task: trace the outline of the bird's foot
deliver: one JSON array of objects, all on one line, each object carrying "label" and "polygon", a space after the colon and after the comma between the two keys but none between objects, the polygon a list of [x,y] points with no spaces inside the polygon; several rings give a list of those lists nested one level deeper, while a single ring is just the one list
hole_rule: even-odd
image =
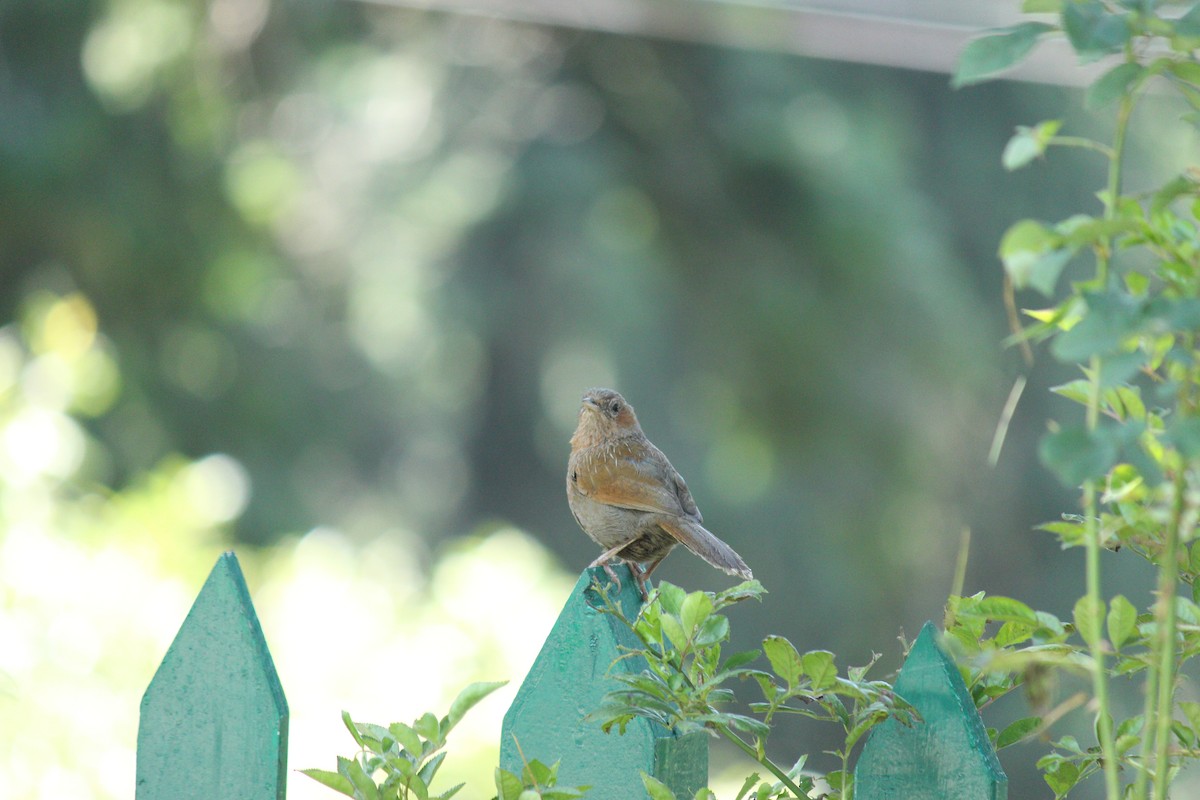
[{"label": "bird's foot", "polygon": [[622,584],[619,577],[609,562],[605,562],[602,566],[608,576],[614,583],[618,592],[620,592]]},{"label": "bird's foot", "polygon": [[649,576],[650,571],[633,562],[627,562],[633,575],[643,603],[648,602],[648,592],[646,586],[646,582]]},{"label": "bird's foot", "polygon": [[614,570],[609,559],[603,556],[590,563],[588,568],[602,567],[607,575],[615,586],[617,591],[620,592],[622,584],[619,577]]},{"label": "bird's foot", "polygon": [[[605,551],[589,565],[589,568],[602,567],[615,585],[618,592],[621,590],[621,581],[613,569],[610,562],[620,550],[624,548],[627,543],[622,543]],[[636,568],[634,572],[636,576]]]}]

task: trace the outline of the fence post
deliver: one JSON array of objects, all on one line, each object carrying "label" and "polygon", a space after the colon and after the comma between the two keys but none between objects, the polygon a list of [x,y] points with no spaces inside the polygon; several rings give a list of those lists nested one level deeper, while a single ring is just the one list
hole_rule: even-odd
[{"label": "fence post", "polygon": [[[610,581],[601,567],[584,570],[503,720],[500,761],[503,768],[519,774],[525,760],[537,759],[549,765],[560,760],[559,783],[566,785],[590,785],[589,800],[628,800],[647,796],[639,774],[643,770],[666,784],[683,800],[708,783],[708,736],[698,732],[681,737],[649,720],[636,718],[627,725],[624,735],[602,733],[598,723],[585,718],[598,708],[606,692],[618,687],[609,672],[638,673],[647,667],[643,658],[628,658],[613,666],[623,647],[638,647],[637,638],[611,615],[596,611],[603,601],[593,588],[593,580]],[[637,613],[641,600],[628,566],[616,567],[622,588],[613,595],[628,619]]]},{"label": "fence post", "polygon": [[281,800],[285,797],[288,707],[236,557],[231,551],[220,556],[147,689],[142,700],[138,735],[136,800]]},{"label": "fence post", "polygon": [[895,684],[895,691],[915,706],[923,718],[910,727],[890,718],[872,731],[855,766],[855,797],[859,800],[1006,800],[1007,780],[958,668],[941,647],[935,625],[927,621],[911,650]]}]

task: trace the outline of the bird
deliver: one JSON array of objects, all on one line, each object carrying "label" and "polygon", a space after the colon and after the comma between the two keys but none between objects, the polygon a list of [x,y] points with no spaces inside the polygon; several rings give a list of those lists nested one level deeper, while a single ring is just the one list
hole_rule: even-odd
[{"label": "bird", "polygon": [[589,567],[602,566],[620,589],[620,582],[610,566],[615,558],[629,564],[643,600],[647,600],[646,581],[676,544],[681,544],[713,566],[748,581],[753,573],[740,556],[728,545],[704,527],[702,516],[682,476],[643,432],[633,407],[616,390],[594,387],[583,394],[577,426],[570,440],[566,486],[569,506],[577,523],[604,551]]}]

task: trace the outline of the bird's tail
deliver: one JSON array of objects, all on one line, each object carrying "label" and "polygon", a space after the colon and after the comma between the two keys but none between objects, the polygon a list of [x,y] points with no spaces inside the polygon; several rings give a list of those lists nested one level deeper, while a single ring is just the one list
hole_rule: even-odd
[{"label": "bird's tail", "polygon": [[682,517],[660,514],[661,518],[656,520],[659,526],[691,551],[713,566],[730,574],[746,580],[752,579],[752,572],[740,556],[728,545],[698,523]]}]

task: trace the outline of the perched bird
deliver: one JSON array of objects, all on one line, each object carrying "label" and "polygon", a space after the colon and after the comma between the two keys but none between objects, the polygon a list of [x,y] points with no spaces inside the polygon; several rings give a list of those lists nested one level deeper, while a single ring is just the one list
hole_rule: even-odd
[{"label": "perched bird", "polygon": [[615,557],[629,563],[642,596],[646,597],[645,581],[675,545],[680,543],[718,569],[747,580],[753,576],[750,569],[733,549],[702,526],[702,517],[682,477],[642,431],[632,406],[616,391],[595,387],[583,395],[578,424],[572,437],[567,476],[568,501],[574,517],[585,533],[605,550],[590,566],[602,566],[616,580],[609,564]]}]

